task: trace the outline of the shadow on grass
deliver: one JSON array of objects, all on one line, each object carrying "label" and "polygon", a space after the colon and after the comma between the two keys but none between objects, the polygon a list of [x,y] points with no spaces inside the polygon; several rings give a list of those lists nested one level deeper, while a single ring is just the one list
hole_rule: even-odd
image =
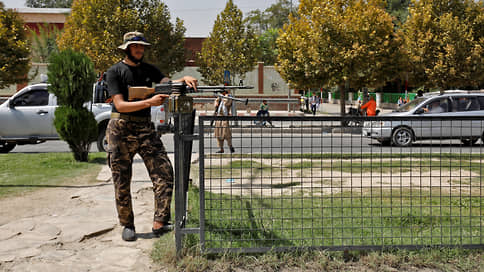
[{"label": "shadow on grass", "polygon": [[105,165],[107,163],[106,158],[92,158],[94,159],[90,159],[89,162],[90,163],[94,164],[98,164]]},{"label": "shadow on grass", "polygon": [[[247,213],[247,221],[237,224],[237,221],[225,223],[217,224],[206,222],[206,231],[220,236],[215,240],[220,241],[226,241],[226,248],[243,247],[263,247],[286,246],[294,246],[293,242],[282,237],[272,231],[265,228],[262,221],[258,223],[252,207],[249,201],[245,201],[245,209]],[[221,221],[217,220],[215,221],[219,222]]]}]

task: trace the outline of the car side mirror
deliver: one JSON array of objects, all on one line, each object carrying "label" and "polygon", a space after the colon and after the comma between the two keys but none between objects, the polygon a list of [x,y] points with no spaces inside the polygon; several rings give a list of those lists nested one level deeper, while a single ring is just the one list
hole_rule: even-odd
[{"label": "car side mirror", "polygon": [[8,107],[13,109],[14,107],[15,109],[15,104],[13,100],[14,99],[10,99],[8,103]]},{"label": "car side mirror", "polygon": [[416,114],[423,114],[425,112],[423,108],[420,108],[416,110],[415,113]]}]

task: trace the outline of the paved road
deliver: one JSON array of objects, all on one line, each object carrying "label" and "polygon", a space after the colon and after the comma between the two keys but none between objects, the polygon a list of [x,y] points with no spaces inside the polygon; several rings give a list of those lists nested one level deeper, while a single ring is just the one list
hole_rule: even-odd
[{"label": "paved road", "polygon": [[[297,134],[288,134],[272,133],[262,134],[258,133],[250,134],[233,133],[233,145],[238,153],[248,154],[267,153],[343,153],[414,153],[484,153],[484,146],[479,145],[471,147],[462,146],[458,140],[450,140],[440,141],[436,140],[420,141],[416,143],[411,147],[405,148],[381,146],[377,141],[362,137],[357,134],[335,134],[325,133],[308,135],[303,133]],[[62,141],[51,141],[36,145],[23,145],[15,147],[12,153],[32,153],[55,152],[70,152],[68,145]],[[213,134],[206,134],[204,144],[206,153],[212,153],[218,150]],[[165,134],[162,139],[168,153],[174,153],[173,134]],[[193,145],[193,152],[198,153],[199,142],[195,141]],[[98,152],[97,148],[94,143],[91,147],[91,152]]]}]

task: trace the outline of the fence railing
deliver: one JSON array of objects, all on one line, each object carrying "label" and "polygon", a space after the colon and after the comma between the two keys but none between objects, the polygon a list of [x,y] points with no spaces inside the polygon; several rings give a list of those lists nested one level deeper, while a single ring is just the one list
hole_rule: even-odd
[{"label": "fence railing", "polygon": [[[484,130],[484,117],[434,118],[405,118],[275,117],[264,120],[252,117],[223,117],[199,116],[199,166],[192,168],[192,189],[189,194],[187,227],[200,234],[199,241],[204,252],[259,252],[314,248],[335,250],[350,249],[415,248],[433,246],[484,248],[483,166],[484,148],[481,140]],[[224,152],[220,154],[213,128],[224,124],[220,120],[228,121],[231,125],[233,154],[225,141]],[[341,127],[346,123],[364,122],[363,127]]]}]

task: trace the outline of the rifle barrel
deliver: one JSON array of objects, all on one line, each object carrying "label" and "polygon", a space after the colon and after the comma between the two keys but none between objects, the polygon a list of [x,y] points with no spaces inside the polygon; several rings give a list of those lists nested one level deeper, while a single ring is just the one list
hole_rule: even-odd
[{"label": "rifle barrel", "polygon": [[232,86],[219,85],[215,86],[197,86],[197,89],[203,89],[201,90],[208,89],[252,89],[255,87],[251,86]]}]

